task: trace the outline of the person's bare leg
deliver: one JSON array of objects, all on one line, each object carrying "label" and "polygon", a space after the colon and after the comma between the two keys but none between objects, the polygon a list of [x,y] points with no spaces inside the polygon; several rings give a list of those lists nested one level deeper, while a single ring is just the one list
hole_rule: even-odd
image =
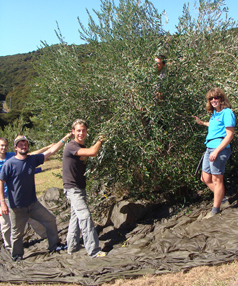
[{"label": "person's bare leg", "polygon": [[209,189],[213,192],[214,192],[215,188],[215,186],[213,180],[212,175],[203,171],[202,172],[201,177],[201,181],[206,184]]},{"label": "person's bare leg", "polygon": [[223,175],[212,175],[212,179],[214,186],[214,207],[219,208],[221,204],[225,194],[225,189],[223,179]]}]

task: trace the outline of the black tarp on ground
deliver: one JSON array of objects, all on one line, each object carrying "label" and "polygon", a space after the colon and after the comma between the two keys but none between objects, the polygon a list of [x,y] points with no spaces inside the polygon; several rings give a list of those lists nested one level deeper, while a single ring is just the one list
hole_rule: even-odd
[{"label": "black tarp on ground", "polygon": [[[234,201],[233,206],[226,209],[220,214],[210,219],[200,220],[211,208],[211,204],[200,207],[186,214],[175,215],[169,219],[164,218],[156,221],[148,220],[137,224],[133,230],[114,230],[113,227],[108,227],[106,232],[100,235],[100,245],[106,249],[111,249],[107,257],[91,259],[87,255],[83,247],[80,251],[75,253],[71,256],[64,250],[57,253],[47,253],[48,240],[33,241],[37,237],[29,231],[25,236],[26,244],[24,260],[16,263],[12,262],[10,256],[1,243],[0,260],[0,281],[17,283],[21,282],[62,283],[76,283],[86,285],[96,285],[111,281],[117,278],[138,276],[151,273],[159,274],[189,269],[196,266],[213,265],[232,261],[238,258],[238,210]],[[65,244],[69,214],[69,206],[65,198],[60,195],[57,189],[50,189],[41,200],[53,213],[57,214],[57,222],[60,238]],[[32,243],[28,239],[33,239]]]}]

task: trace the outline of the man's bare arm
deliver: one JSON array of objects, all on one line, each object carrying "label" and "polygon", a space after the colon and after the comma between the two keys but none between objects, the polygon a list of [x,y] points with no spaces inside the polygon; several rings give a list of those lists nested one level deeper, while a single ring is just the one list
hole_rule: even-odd
[{"label": "man's bare arm", "polygon": [[65,143],[68,138],[72,137],[72,132],[69,133],[63,137],[60,141],[56,143],[46,151],[43,153],[45,157],[44,161],[46,161],[46,159],[47,159],[52,155],[56,153]]},{"label": "man's bare arm", "polygon": [[1,208],[2,214],[7,215],[9,212],[9,210],[7,205],[5,201],[4,190],[4,185],[5,181],[1,180],[0,181],[0,198]]},{"label": "man's bare arm", "polygon": [[101,147],[102,143],[106,141],[107,140],[105,136],[101,135],[99,138],[99,139],[94,145],[89,148],[81,148],[74,154],[77,156],[94,157],[97,155]]},{"label": "man's bare arm", "polygon": [[55,143],[53,143],[49,145],[42,148],[29,153],[28,154],[28,155],[32,155],[39,154],[43,153],[53,146]]}]

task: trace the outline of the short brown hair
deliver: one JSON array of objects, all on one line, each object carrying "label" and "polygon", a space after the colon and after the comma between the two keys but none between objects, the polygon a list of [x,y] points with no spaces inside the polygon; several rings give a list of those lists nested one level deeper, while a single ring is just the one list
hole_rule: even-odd
[{"label": "short brown hair", "polygon": [[213,88],[207,92],[206,97],[207,101],[206,106],[206,108],[209,113],[212,113],[214,109],[210,102],[210,98],[213,97],[217,96],[221,98],[221,110],[225,108],[231,108],[231,105],[227,97],[222,89],[218,88]]},{"label": "short brown hair", "polygon": [[8,146],[9,144],[9,143],[7,139],[8,138],[2,137],[0,137],[0,141],[4,141]]},{"label": "short brown hair", "polygon": [[87,128],[85,129],[88,129],[88,125],[85,120],[81,119],[76,119],[72,124],[72,129],[75,129],[75,127],[77,124],[82,125],[83,125]]}]

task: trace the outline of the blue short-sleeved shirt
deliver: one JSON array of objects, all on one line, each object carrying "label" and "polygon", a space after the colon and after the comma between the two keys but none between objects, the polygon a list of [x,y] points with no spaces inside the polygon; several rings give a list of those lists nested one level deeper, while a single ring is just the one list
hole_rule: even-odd
[{"label": "blue short-sleeved shirt", "polygon": [[[229,127],[235,127],[236,123],[235,116],[233,112],[230,108],[224,108],[226,109],[222,109],[219,113],[214,110],[209,122],[208,133],[205,143],[208,148],[217,148],[221,143],[223,139],[227,134],[226,133],[226,128]],[[231,146],[229,145],[228,144],[227,148]]]},{"label": "blue short-sleeved shirt", "polygon": [[[15,156],[15,153],[13,152],[6,152],[6,156],[4,160],[1,160],[0,158],[0,172],[1,172],[3,164],[9,159],[14,156]],[[7,190],[7,186],[5,182],[4,187],[4,193],[6,199],[8,196]]]},{"label": "blue short-sleeved shirt", "polygon": [[8,194],[9,204],[11,208],[16,208],[27,207],[33,203],[37,200],[35,189],[35,183],[34,178],[35,168],[40,165],[44,163],[44,154],[40,154],[36,155],[28,155],[26,159],[20,160],[15,157],[13,157],[6,161],[2,168],[0,175],[0,179],[6,182],[8,190]]}]

